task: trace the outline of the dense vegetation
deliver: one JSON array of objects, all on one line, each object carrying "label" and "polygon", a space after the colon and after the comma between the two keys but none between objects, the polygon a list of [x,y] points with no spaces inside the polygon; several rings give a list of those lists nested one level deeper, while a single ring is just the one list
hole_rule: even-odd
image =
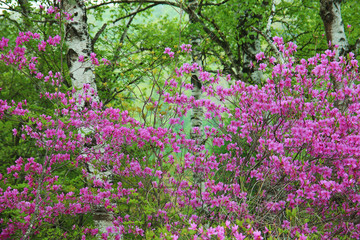
[{"label": "dense vegetation", "polygon": [[301,239],[360,239],[360,233],[360,98],[358,55],[360,45],[358,24],[360,20],[355,1],[322,0],[318,1],[163,1],[88,1],[77,0],[55,1],[1,1],[0,24],[0,221],[0,239]]}]

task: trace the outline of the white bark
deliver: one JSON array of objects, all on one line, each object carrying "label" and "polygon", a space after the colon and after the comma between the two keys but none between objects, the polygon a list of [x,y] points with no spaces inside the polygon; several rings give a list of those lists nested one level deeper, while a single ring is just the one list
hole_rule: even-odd
[{"label": "white bark", "polygon": [[[203,141],[203,133],[202,129],[204,112],[202,107],[193,106],[191,117],[191,137],[195,142],[195,147],[199,148]],[[197,63],[199,67],[202,67],[202,54],[200,50],[200,44],[201,40],[199,31],[195,31],[191,36],[192,54],[192,60]],[[202,83],[199,76],[201,75],[197,72],[192,74],[191,78],[191,82],[193,85],[192,95],[196,101],[202,98]],[[201,195],[205,190],[204,176],[202,167],[197,168],[198,172],[193,172],[193,184],[198,188]],[[198,0],[189,0],[188,3],[191,12],[195,13],[198,7]],[[190,23],[196,23],[195,16],[189,15]],[[201,211],[206,211],[208,210],[207,206],[203,206]],[[199,157],[198,149],[195,154],[195,157]],[[199,131],[193,132],[194,127]]]},{"label": "white bark", "polygon": [[342,0],[320,0],[320,15],[324,24],[327,40],[331,42],[332,46],[337,45],[339,46],[335,57],[337,59],[341,56],[345,56],[349,50],[349,44],[346,37],[344,29],[344,25],[342,20],[341,11],[341,6]]},{"label": "white bark", "polygon": [[[332,48],[336,45],[338,45],[338,48],[336,52],[335,59],[339,59],[340,56],[344,56],[348,53],[349,49],[349,44],[346,37],[344,29],[344,25],[342,20],[341,11],[341,6],[342,0],[320,0],[320,15],[322,19],[324,26],[327,39],[328,42],[331,42]],[[334,90],[338,90],[338,89],[342,88],[342,84],[334,80],[332,81]],[[339,101],[335,101],[335,106],[341,110],[343,104]]]},{"label": "white bark", "polygon": [[[91,45],[91,41],[88,30],[86,11],[85,5],[83,0],[67,0],[63,2],[63,4],[65,10],[73,15],[73,21],[68,22],[66,26],[66,42],[68,46],[67,61],[69,72],[73,87],[77,90],[74,97],[76,98],[84,92],[82,91],[84,84],[89,84],[97,93],[97,89],[95,81],[94,67],[90,61]],[[93,214],[93,218],[100,232],[107,232],[105,228],[113,226],[113,217],[112,213],[108,212],[103,205],[94,206]],[[94,178],[101,179],[110,177],[110,172],[105,172],[95,173],[95,168],[91,164],[88,166],[89,178]],[[79,62],[79,56],[81,55],[85,57],[85,62]],[[93,150],[102,151],[102,146],[95,146]],[[87,133],[90,133],[94,130],[87,128],[82,130]],[[92,96],[94,101],[100,101],[96,95]],[[84,107],[85,103],[83,100],[79,105],[80,108]]]},{"label": "white bark", "polygon": [[[201,41],[199,32],[195,31],[191,36],[192,54],[192,60],[197,63],[199,67],[202,67],[201,57],[201,52],[199,51],[200,47],[200,43]],[[193,84],[192,96],[197,100],[201,99],[201,95],[202,83],[199,78],[199,72],[197,72],[192,75],[191,79],[191,83]],[[192,128],[196,127],[201,129],[202,125],[202,121],[203,111],[202,107],[196,107],[194,106],[191,117],[191,124]],[[188,0],[188,4],[193,13],[197,10],[198,4],[197,0]],[[196,140],[196,144],[199,145],[202,141],[202,136],[201,132],[199,133],[191,133],[192,139]],[[189,16],[191,23],[196,23],[194,16]]]},{"label": "white bark", "polygon": [[[68,46],[67,60],[67,64],[69,68],[70,75],[73,87],[75,87],[79,92],[85,84],[90,84],[92,88],[96,91],[97,89],[95,82],[94,66],[89,62],[91,50],[91,42],[90,37],[88,31],[87,21],[86,10],[83,0],[66,0],[63,4],[66,11],[71,13],[73,17],[73,21],[69,21],[66,26],[66,42]],[[84,62],[79,62],[78,59],[80,55],[84,56],[86,61]]]}]

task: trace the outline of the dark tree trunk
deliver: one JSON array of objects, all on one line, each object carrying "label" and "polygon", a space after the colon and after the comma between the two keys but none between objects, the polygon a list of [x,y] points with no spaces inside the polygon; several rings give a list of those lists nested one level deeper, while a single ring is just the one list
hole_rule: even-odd
[{"label": "dark tree trunk", "polygon": [[337,45],[339,46],[337,50],[336,59],[340,56],[344,56],[348,53],[349,49],[349,45],[345,34],[344,27],[341,14],[341,6],[342,0],[320,0],[320,15],[322,19],[324,26],[327,39],[328,42],[331,42],[332,46]]}]

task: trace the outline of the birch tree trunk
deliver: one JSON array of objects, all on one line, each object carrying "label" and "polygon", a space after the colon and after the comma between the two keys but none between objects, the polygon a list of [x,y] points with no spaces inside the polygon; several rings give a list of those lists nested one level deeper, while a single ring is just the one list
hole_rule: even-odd
[{"label": "birch tree trunk", "polygon": [[[320,0],[320,15],[322,19],[324,26],[327,39],[328,42],[331,42],[331,49],[334,45],[338,45],[338,48],[336,52],[335,59],[339,59],[340,56],[346,56],[349,50],[349,44],[346,37],[344,29],[344,25],[342,20],[341,11],[341,6],[342,0]],[[342,87],[340,83],[334,79],[332,80],[334,92]],[[336,100],[334,104],[338,109],[343,109],[345,105],[343,101]]]},{"label": "birch tree trunk", "polygon": [[342,0],[320,0],[320,15],[322,19],[324,25],[327,41],[331,41],[332,46],[337,45],[339,46],[336,53],[336,60],[340,56],[344,56],[348,53],[349,49],[349,44],[346,37],[344,29],[344,25],[342,20],[341,11],[341,6]]},{"label": "birch tree trunk", "polygon": [[[193,106],[191,117],[191,137],[195,142],[195,147],[199,148],[203,141],[202,126],[203,116],[204,112],[202,107],[198,106]],[[192,54],[192,60],[197,63],[199,67],[202,67],[202,63],[201,61],[202,55],[200,49],[200,44],[201,40],[199,31],[195,31],[191,36]],[[191,82],[193,86],[192,95],[195,101],[201,99],[202,91],[202,83],[199,78],[199,71],[192,74],[191,78]],[[201,195],[204,190],[204,178],[202,169],[200,167],[199,171],[193,173],[193,178],[194,184],[199,190]],[[194,15],[189,14],[189,19],[191,24],[196,23],[195,14],[198,7],[198,0],[189,0],[188,5]],[[197,148],[195,155],[195,157],[199,157],[199,153]],[[193,130],[196,129],[196,131]]]},{"label": "birch tree trunk", "polygon": [[[86,11],[86,8],[83,0],[65,0],[63,3],[64,10],[72,14],[73,17],[73,21],[69,21],[66,26],[66,42],[68,47],[67,58],[67,63],[72,84],[72,85],[77,91],[74,97],[77,98],[82,92],[84,84],[89,84],[97,93],[97,89],[95,81],[94,67],[91,63],[90,59],[91,49],[91,41],[88,30]],[[103,205],[94,206],[93,213],[93,218],[100,232],[107,232],[105,228],[113,226],[113,217],[112,213],[107,211]],[[95,169],[93,165],[89,164],[88,166],[89,178],[94,178],[98,179],[109,178],[110,174],[109,172],[105,172],[95,173]],[[80,130],[87,133],[91,133],[93,130],[89,128]],[[84,56],[85,60],[83,63],[78,61],[80,55]],[[93,148],[97,151],[101,151],[103,150],[101,146],[96,146]],[[83,108],[86,102],[82,101],[78,107]],[[101,100],[94,94],[93,99],[98,102]]]}]

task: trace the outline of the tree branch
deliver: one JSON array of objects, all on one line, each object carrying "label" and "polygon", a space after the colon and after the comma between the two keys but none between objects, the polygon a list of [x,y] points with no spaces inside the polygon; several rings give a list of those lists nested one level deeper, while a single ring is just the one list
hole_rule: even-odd
[{"label": "tree branch", "polygon": [[121,0],[119,1],[111,1],[88,7],[87,10],[94,9],[99,7],[104,6],[111,4],[131,3],[140,3],[138,2],[145,3],[151,3],[159,5],[168,5],[173,6],[179,8],[181,8],[181,5],[175,2],[166,1],[160,0],[140,0],[142,1],[136,0]]},{"label": "tree branch", "polygon": [[120,39],[119,45],[120,44],[117,48],[116,47],[115,54],[113,60],[114,64],[116,62],[119,57],[119,53],[121,46],[122,45],[124,41],[127,36],[127,33],[130,26],[135,16],[142,4],[141,3],[138,7],[138,9],[136,10],[134,15],[132,15],[125,27],[125,29]]},{"label": "tree branch", "polygon": [[230,0],[225,0],[225,1],[218,3],[204,3],[203,6],[219,6],[224,4],[228,2]]},{"label": "tree branch", "polygon": [[94,51],[94,46],[96,42],[100,36],[103,31],[104,31],[107,26],[107,23],[104,23],[103,25],[95,35],[93,39],[91,41],[91,47],[93,53]]},{"label": "tree branch", "polygon": [[126,18],[133,16],[137,14],[153,7],[159,5],[158,3],[153,3],[155,4],[152,4],[142,9],[140,9],[125,16],[119,18],[113,21],[114,24],[119,21]]}]

